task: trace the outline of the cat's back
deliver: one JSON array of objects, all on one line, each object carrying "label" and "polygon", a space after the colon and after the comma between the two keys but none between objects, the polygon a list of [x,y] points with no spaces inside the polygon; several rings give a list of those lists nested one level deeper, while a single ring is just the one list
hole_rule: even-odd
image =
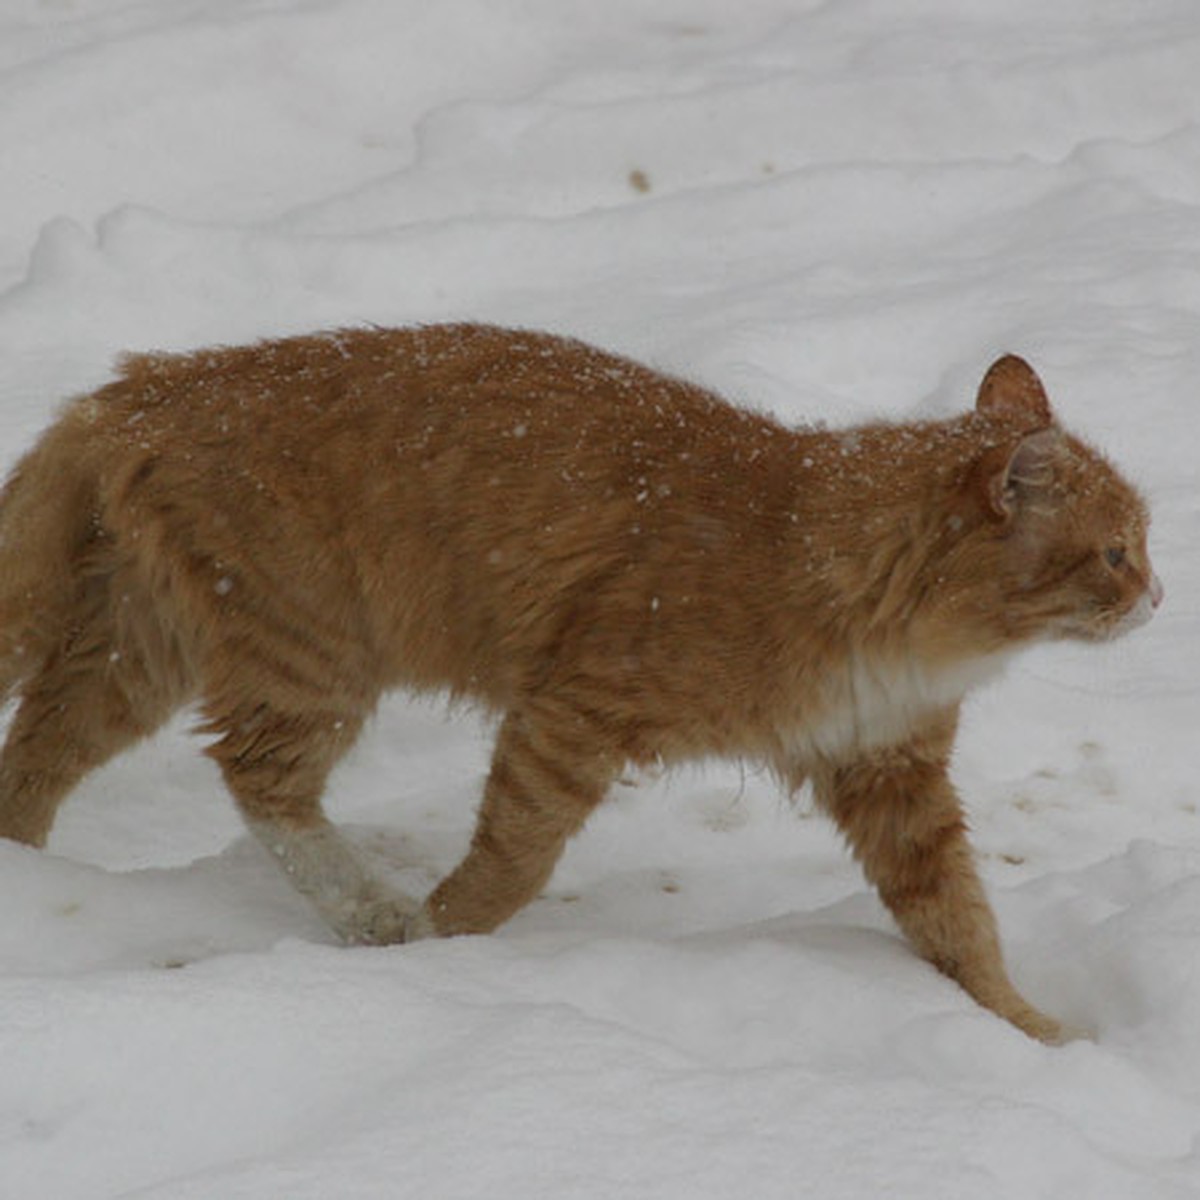
[{"label": "cat's back", "polygon": [[[575,420],[608,418],[632,429],[640,423],[686,423],[690,417],[743,429],[748,416],[706,390],[583,342],[550,334],[479,324],[447,324],[398,328],[355,328],[182,353],[130,354],[121,359],[118,379],[87,398],[93,419],[120,429],[145,421],[151,426],[205,433],[235,426],[326,433],[330,424],[385,416],[398,427],[441,417],[465,428],[474,421],[489,426],[516,413],[547,418],[545,429],[559,429]],[[518,436],[537,433],[527,426]]]},{"label": "cat's back", "polygon": [[180,497],[202,490],[212,505],[235,510],[248,521],[264,493],[298,511],[335,507],[338,520],[352,520],[386,499],[415,515],[443,494],[471,506],[462,488],[484,489],[492,505],[498,488],[514,500],[535,491],[537,504],[569,507],[619,493],[664,492],[677,484],[740,504],[738,478],[762,480],[768,462],[790,435],[770,419],[733,406],[707,390],[574,339],[477,323],[389,329],[350,329],[187,353],[128,356],[116,380],[78,403],[94,439],[103,444],[113,473],[155,473]]},{"label": "cat's back", "polygon": [[117,380],[77,404],[102,458],[100,521],[147,572],[186,573],[190,591],[223,622],[236,610],[289,608],[289,621],[351,630],[410,683],[506,697],[561,631],[565,613],[589,607],[582,629],[619,628],[628,642],[667,583],[690,597],[710,591],[713,571],[757,540],[746,533],[784,510],[771,491],[790,487],[782,426],[729,405],[706,390],[581,343],[556,336],[476,325],[341,331],[186,354],[130,357]]}]

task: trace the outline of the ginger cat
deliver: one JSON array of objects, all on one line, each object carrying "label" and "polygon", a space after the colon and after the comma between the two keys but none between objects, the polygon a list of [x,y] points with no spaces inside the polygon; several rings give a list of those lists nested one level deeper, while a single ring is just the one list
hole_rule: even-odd
[{"label": "ginger cat", "polygon": [[[1163,596],[1147,558],[1145,504],[1107,461],[1056,424],[1038,377],[1020,358],[1004,357],[985,376],[974,411],[950,421],[868,425],[843,432],[786,428],[696,387],[576,342],[536,333],[466,325],[331,333],[190,354],[128,357],[116,381],[73,402],[14,471],[0,504],[0,685],[20,699],[0,761],[0,835],[41,846],[60,802],[80,777],[197,700],[215,759],[250,828],[346,942],[379,943],[494,929],[539,893],[563,849],[625,765],[726,754],[768,763],[792,790],[808,779],[912,944],[977,1000],[1034,1037],[1059,1041],[1063,1028],[1027,1003],[1009,982],[948,769],[960,700],[1025,645],[1058,638],[1106,641],[1146,621]],[[400,686],[470,697],[502,716],[475,836],[464,860],[421,905],[382,882],[322,814],[328,771],[353,742],[383,690]]]}]

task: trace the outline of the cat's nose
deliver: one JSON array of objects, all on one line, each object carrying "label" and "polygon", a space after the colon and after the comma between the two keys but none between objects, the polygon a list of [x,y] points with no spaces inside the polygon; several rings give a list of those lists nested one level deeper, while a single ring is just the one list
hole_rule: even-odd
[{"label": "cat's nose", "polygon": [[1165,591],[1163,586],[1157,575],[1152,573],[1148,588],[1148,592],[1151,603],[1155,610],[1161,605],[1165,595]]}]

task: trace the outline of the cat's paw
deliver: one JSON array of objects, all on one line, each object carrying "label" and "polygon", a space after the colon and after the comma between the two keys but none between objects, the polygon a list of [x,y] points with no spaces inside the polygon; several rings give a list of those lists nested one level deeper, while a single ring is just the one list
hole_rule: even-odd
[{"label": "cat's paw", "polygon": [[1074,1023],[1060,1021],[1031,1007],[1017,1015],[1008,1017],[1015,1025],[1029,1036],[1047,1045],[1054,1046],[1062,1046],[1075,1041],[1094,1041],[1096,1037],[1095,1031]]},{"label": "cat's paw", "polygon": [[1039,1040],[1051,1046],[1062,1046],[1073,1042],[1084,1041],[1096,1042],[1097,1038],[1096,1030],[1081,1024],[1054,1021],[1049,1018],[1045,1018],[1053,1028],[1049,1031],[1048,1036],[1039,1036]]},{"label": "cat's paw", "polygon": [[335,926],[336,932],[347,945],[375,946],[393,945],[411,940],[408,930],[409,925],[418,911],[414,902],[400,895],[380,895],[362,901],[347,912],[339,914]]},{"label": "cat's paw", "polygon": [[392,945],[439,937],[440,933],[426,909],[415,902],[399,896],[375,899],[358,907],[350,920],[343,922],[339,931],[345,942],[352,945]]}]

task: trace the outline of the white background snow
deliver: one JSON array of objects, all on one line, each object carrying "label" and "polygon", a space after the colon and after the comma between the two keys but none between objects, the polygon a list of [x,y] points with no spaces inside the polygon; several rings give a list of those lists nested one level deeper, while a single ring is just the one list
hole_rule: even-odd
[{"label": "white background snow", "polygon": [[[983,1011],[909,951],[829,828],[752,771],[713,767],[620,788],[569,851],[545,896],[494,937],[380,950],[338,948],[247,838],[185,721],[90,779],[65,808],[46,854],[0,844],[0,1196],[3,1200],[468,1198],[710,1198],[1172,1200],[1200,1195],[1200,796],[1194,777],[1200,708],[1200,502],[1196,488],[1200,365],[1200,11],[1192,0],[283,0],[1,0],[0,12],[0,466],[8,467],[66,395],[100,384],[121,348],[181,348],[337,324],[478,318],[578,334],[797,421],[958,413],[993,356],[1016,349],[1038,365],[1066,423],[1103,445],[1146,490],[1156,513],[1153,547],[1168,600],[1151,626],[1114,648],[1034,652],[968,708],[956,767],[1016,978],[1038,1004],[1097,1030],[1096,1041],[1044,1049]],[[481,721],[394,697],[334,781],[329,809],[420,891],[463,852],[489,747]]]}]

